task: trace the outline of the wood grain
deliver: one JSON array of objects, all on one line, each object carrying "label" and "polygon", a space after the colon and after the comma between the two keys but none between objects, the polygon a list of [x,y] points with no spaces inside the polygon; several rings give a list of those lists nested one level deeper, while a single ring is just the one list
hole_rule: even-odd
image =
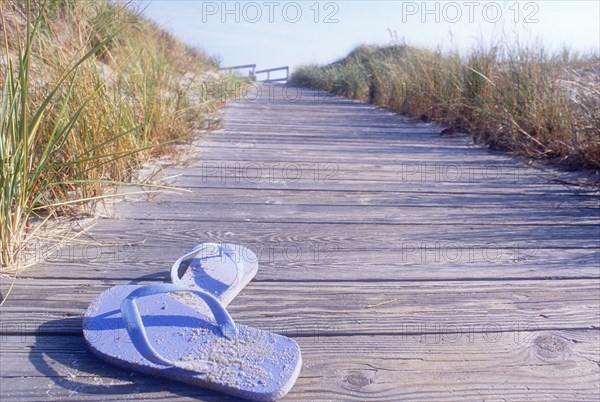
[{"label": "wood grain", "polygon": [[[426,248],[417,243],[415,248],[409,243],[405,249],[394,254],[381,247],[354,249],[344,248],[342,244],[297,239],[263,242],[257,240],[240,242],[256,252],[259,263],[259,269],[255,281],[291,280],[296,281],[367,281],[372,280],[396,282],[405,281],[509,280],[520,280],[588,278],[600,278],[600,251],[592,249],[564,249],[526,247],[502,248],[482,247],[452,248],[452,244],[432,243]],[[180,240],[147,239],[143,244],[128,243],[100,246],[81,245],[65,247],[53,254],[38,253],[36,270],[26,270],[20,275],[24,278],[53,279],[77,279],[85,277],[90,280],[135,280],[141,278],[158,281],[168,280],[170,266],[181,255],[188,251],[194,239],[188,238]],[[241,255],[240,261],[255,262],[254,257]],[[163,251],[161,257],[152,257],[152,251],[159,249]]]},{"label": "wood grain", "polygon": [[[600,339],[598,331],[546,331],[466,332],[456,335],[442,331],[417,335],[331,337],[315,335],[297,338],[302,349],[304,364],[300,379],[285,400],[353,400],[357,401],[372,400],[391,401],[421,399],[431,400],[498,399],[523,399],[543,401],[552,399],[590,401],[596,400],[600,386],[597,380],[600,370],[598,363]],[[88,350],[80,336],[40,336],[36,337],[3,337],[1,358],[16,363],[8,370],[5,365],[0,374],[0,385],[6,398],[23,401],[35,399],[42,393],[50,400],[155,400],[164,399],[182,401],[191,398],[208,401],[234,399],[192,387],[125,371],[100,362]]]},{"label": "wood grain", "polygon": [[[0,314],[0,399],[10,401],[61,400],[235,400],[222,395],[121,370],[92,357],[81,335],[81,318],[89,303],[103,290],[115,285],[168,282],[170,265],[198,242],[215,241],[241,244],[257,252],[260,272],[228,308],[236,321],[294,337],[301,345],[304,362],[299,380],[285,400],[311,401],[420,400],[560,400],[597,401],[600,397],[600,203],[598,187],[581,186],[583,175],[536,167],[505,153],[489,151],[462,137],[440,137],[441,126],[415,122],[365,104],[305,89],[298,101],[286,101],[284,86],[262,85],[263,97],[257,102],[231,102],[224,111],[224,128],[193,143],[200,153],[185,166],[170,166],[158,175],[162,183],[180,187],[145,196],[125,194],[140,189],[129,185],[119,190],[125,201],[109,207],[92,229],[53,254],[43,247],[27,250],[22,258],[38,264],[21,272]],[[0,294],[5,297],[13,278],[0,276]]]},{"label": "wood grain", "polygon": [[[292,282],[281,281],[265,282],[252,281],[228,308],[238,322],[289,335],[302,335],[305,331],[324,330],[335,336],[358,334],[396,334],[407,328],[432,330],[438,326],[462,328],[469,326],[478,329],[489,327],[500,327],[506,330],[516,325],[522,325],[534,329],[588,329],[599,328],[600,313],[598,297],[599,279],[586,279],[534,281],[461,281],[421,282],[417,281],[397,282]],[[85,280],[55,281],[22,280],[17,283],[9,305],[3,311],[1,333],[24,333],[44,327],[51,333],[78,333],[81,327],[80,318],[71,322],[72,326],[65,327],[60,320],[69,317],[81,317],[92,300],[101,292],[116,284],[148,283],[143,279],[135,281],[89,281]],[[41,306],[32,306],[30,297],[34,293]],[[58,322],[52,327],[46,322],[50,319]]]}]

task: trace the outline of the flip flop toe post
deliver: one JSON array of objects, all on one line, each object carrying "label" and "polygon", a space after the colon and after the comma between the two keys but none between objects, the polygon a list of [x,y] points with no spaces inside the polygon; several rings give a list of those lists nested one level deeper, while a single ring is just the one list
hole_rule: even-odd
[{"label": "flip flop toe post", "polygon": [[[93,353],[102,359],[117,366],[190,384],[247,399],[259,401],[271,401],[283,397],[293,386],[299,374],[302,361],[299,346],[292,339],[258,329],[236,324],[218,300],[206,292],[170,284],[143,286],[117,286],[102,293],[89,307],[85,315],[83,327],[85,339]],[[195,310],[185,303],[191,297],[201,299],[207,308]]]}]

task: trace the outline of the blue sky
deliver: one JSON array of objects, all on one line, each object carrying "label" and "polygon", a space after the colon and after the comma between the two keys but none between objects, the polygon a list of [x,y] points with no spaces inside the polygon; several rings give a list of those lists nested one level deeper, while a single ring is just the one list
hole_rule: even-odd
[{"label": "blue sky", "polygon": [[288,65],[294,67],[309,63],[328,63],[340,58],[359,44],[389,44],[394,36],[416,46],[468,49],[482,39],[488,43],[505,35],[513,40],[517,36],[521,42],[540,40],[551,49],[565,45],[580,51],[598,50],[600,46],[600,0],[568,1],[549,0],[545,1],[375,1],[260,1],[143,0],[144,14],[191,45],[201,48],[211,55],[218,56],[224,66],[242,64],[258,64],[259,69]]}]

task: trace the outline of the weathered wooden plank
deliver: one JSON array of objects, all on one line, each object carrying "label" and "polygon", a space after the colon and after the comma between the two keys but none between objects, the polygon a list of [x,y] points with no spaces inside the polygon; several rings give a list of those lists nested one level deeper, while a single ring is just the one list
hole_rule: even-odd
[{"label": "weathered wooden plank", "polygon": [[[498,155],[477,147],[445,147],[440,144],[430,144],[419,146],[394,146],[365,141],[365,146],[347,147],[340,146],[324,149],[327,147],[318,146],[297,150],[292,146],[282,150],[276,143],[271,146],[260,143],[260,145],[246,142],[236,142],[229,140],[220,146],[214,141],[211,146],[204,147],[201,155],[206,155],[208,159],[223,160],[255,160],[259,158],[264,161],[280,162],[284,161],[295,162],[354,162],[384,165],[388,163],[406,163],[437,162],[442,164],[478,162],[483,165],[498,163]],[[238,156],[229,156],[229,152],[235,152]],[[223,132],[222,135],[226,136],[228,132]],[[398,141],[403,140],[399,136]]]},{"label": "weathered wooden plank", "polygon": [[[228,142],[218,146],[216,142],[204,147],[202,153],[209,159],[234,161],[239,160],[255,160],[260,157],[262,161],[307,163],[312,162],[368,163],[374,165],[403,164],[414,166],[424,163],[454,166],[459,164],[477,163],[483,165],[498,163],[497,156],[479,148],[444,146],[438,143],[434,149],[428,146],[394,146],[390,144],[382,144],[365,141],[363,146],[345,146],[341,145],[328,147],[324,146],[304,146],[296,147],[291,144],[287,150],[278,143],[270,145],[261,143],[257,145],[246,142]],[[236,152],[237,156],[229,156],[228,152]]]},{"label": "weathered wooden plank", "polygon": [[313,225],[284,225],[228,224],[219,231],[210,223],[185,224],[183,230],[169,221],[120,221],[102,220],[89,236],[84,235],[80,239],[84,244],[66,246],[49,254],[44,247],[35,247],[22,255],[23,261],[38,261],[38,266],[22,271],[23,276],[58,278],[116,278],[133,279],[152,274],[162,278],[173,262],[197,243],[205,241],[232,242],[246,246],[256,253],[261,268],[256,279],[331,280],[363,280],[373,278],[392,280],[435,279],[442,280],[496,278],[529,278],[552,277],[556,278],[593,277],[600,275],[600,252],[595,239],[598,230],[594,227],[565,226],[556,228],[557,234],[545,227],[515,226],[498,233],[495,227],[486,228],[478,227],[450,228],[432,234],[427,227],[404,227],[398,230],[378,226],[360,225],[337,233],[334,226],[324,226],[324,230],[315,230]]},{"label": "weathered wooden plank", "polygon": [[[149,199],[158,201],[248,204],[262,203],[268,205],[314,205],[369,206],[431,208],[478,209],[482,208],[506,210],[516,209],[523,210],[554,210],[562,208],[580,211],[597,216],[600,205],[600,198],[592,195],[575,194],[571,191],[563,195],[551,196],[524,194],[511,194],[511,203],[506,202],[507,195],[490,193],[483,195],[464,193],[453,193],[421,191],[393,192],[330,191],[325,189],[315,190],[278,189],[242,188],[219,188],[211,186],[191,191],[166,190],[158,194],[154,193],[144,196],[124,195],[124,201],[141,201]],[[182,172],[168,171],[174,175]]]},{"label": "weathered wooden plank", "polygon": [[[463,138],[448,141],[439,135],[437,129],[434,137],[428,139],[425,132],[405,132],[400,134],[396,131],[403,126],[391,129],[382,128],[374,131],[372,127],[369,131],[363,130],[356,130],[353,135],[339,135],[339,133],[324,130],[324,127],[314,126],[307,128],[302,125],[288,125],[286,130],[293,129],[295,135],[283,134],[271,126],[262,125],[253,130],[245,129],[243,125],[239,125],[221,131],[217,131],[212,135],[207,135],[203,148],[221,147],[227,144],[233,144],[240,147],[244,146],[248,147],[259,143],[268,147],[278,144],[285,148],[290,147],[300,150],[329,149],[339,152],[368,145],[372,146],[376,140],[377,145],[385,145],[404,149],[414,148],[421,149],[428,146],[437,145],[436,149],[431,151],[433,155],[441,149],[445,149],[457,151],[464,150],[472,150],[481,151],[481,147],[471,144]],[[468,160],[475,160],[481,153],[470,153]],[[498,155],[506,157],[506,154],[498,153]],[[502,162],[502,158],[497,158],[497,162]],[[511,164],[516,164],[513,158]],[[339,149],[340,145],[346,148]],[[505,161],[508,165],[510,159]]]},{"label": "weathered wooden plank", "polygon": [[[278,136],[260,137],[255,136],[253,132],[235,134],[226,131],[210,135],[203,144],[202,152],[207,155],[209,160],[213,157],[222,161],[222,155],[227,153],[228,148],[238,151],[243,150],[249,150],[256,151],[256,155],[267,155],[267,151],[284,153],[280,159],[283,163],[287,157],[315,156],[322,156],[326,158],[339,159],[341,163],[357,164],[376,161],[375,152],[383,154],[378,166],[395,165],[407,162],[413,162],[436,161],[442,163],[450,163],[479,164],[483,166],[490,164],[502,164],[506,154],[492,153],[478,146],[474,146],[463,142],[458,143],[434,141],[424,143],[424,138],[420,135],[399,136],[395,138],[383,139],[379,136],[373,136],[369,135],[354,141],[338,140],[329,137],[329,133],[323,133],[317,137],[292,136],[276,138]],[[255,157],[252,155],[239,154],[228,159],[235,160]],[[511,160],[505,159],[505,166],[527,166]],[[296,131],[295,127],[289,127],[285,129]],[[265,130],[258,128],[262,135]]]},{"label": "weathered wooden plank", "polygon": [[215,160],[209,157],[214,153],[206,151],[206,144],[202,144],[203,157],[184,169],[172,168],[184,172],[186,176],[214,177],[245,180],[270,179],[281,177],[297,181],[301,179],[311,179],[315,181],[335,181],[340,179],[378,181],[392,180],[403,183],[449,182],[453,183],[486,182],[514,184],[544,183],[550,185],[564,185],[565,175],[549,169],[543,170],[514,162],[498,163],[484,163],[480,161],[463,158],[447,162],[432,161],[427,158],[420,158],[416,161],[404,161],[396,159],[382,163],[367,163],[361,159],[354,159],[332,163],[323,162],[300,162],[288,161],[282,157],[276,162],[271,163],[249,159],[247,152],[241,153],[234,158],[222,159],[226,148],[214,150]]},{"label": "weathered wooden plank", "polygon": [[[464,209],[455,207],[421,208],[393,206],[315,205],[285,205],[257,203],[251,204],[220,203],[173,201],[155,201],[148,203],[123,203],[117,206],[116,213],[134,220],[169,220],[173,222],[200,222],[204,221],[239,222],[246,221],[276,223],[276,222],[297,223],[309,222],[313,223],[346,224],[409,224],[429,225],[448,224],[453,225],[460,223],[505,225],[510,224],[576,225],[581,224],[593,224],[597,229],[600,222],[600,209],[571,209],[563,208],[535,210],[475,208]],[[598,232],[600,238],[600,228]]]},{"label": "weathered wooden plank", "polygon": [[[255,175],[261,169],[265,176],[284,176],[284,178],[314,178],[317,173],[317,178],[323,181],[327,180],[331,182],[338,180],[375,181],[395,180],[398,184],[423,183],[462,183],[477,182],[483,185],[496,183],[529,185],[536,184],[561,185],[561,181],[569,178],[558,174],[520,166],[502,165],[493,165],[494,158],[489,161],[472,161],[466,158],[450,158],[443,160],[414,156],[405,160],[401,155],[387,161],[375,157],[358,159],[356,155],[332,158],[311,153],[291,154],[277,157],[275,150],[238,148],[236,157],[229,157],[227,152],[234,152],[229,145],[209,151],[204,149],[202,160],[193,166],[189,174],[206,176],[220,174],[233,176],[233,172],[240,171]],[[321,155],[329,155],[325,151]]]},{"label": "weathered wooden plank", "polygon": [[[519,209],[524,210],[550,210],[563,209],[580,212],[591,217],[598,217],[600,198],[594,195],[577,194],[572,191],[558,192],[547,194],[542,192],[505,194],[501,192],[473,193],[466,191],[430,191],[426,188],[422,191],[392,191],[378,190],[374,191],[350,190],[338,190],[323,188],[278,188],[265,186],[255,187],[243,182],[237,183],[231,182],[227,187],[225,179],[216,185],[205,183],[152,192],[146,195],[128,194],[142,190],[138,187],[123,188],[119,200],[136,201],[152,200],[178,202],[219,202],[226,200],[231,204],[260,203],[267,205],[376,206],[415,208],[453,208],[460,209],[497,208],[501,210]],[[511,203],[505,202],[508,196]]]},{"label": "weathered wooden plank", "polygon": [[[380,249],[344,249],[336,244],[295,240],[291,242],[243,243],[255,252],[259,263],[259,269],[255,280],[283,280],[306,281],[311,280],[334,281],[338,280],[355,281],[376,279],[382,281],[442,280],[447,281],[463,280],[562,279],[600,277],[600,251],[591,249],[550,249],[526,248],[453,248],[445,244],[433,245],[428,248],[413,248],[409,245],[398,253],[390,253]],[[20,272],[19,276],[23,278],[74,279],[114,279],[132,280],[145,277],[149,280],[166,281],[169,277],[168,269],[172,263],[191,248],[194,244],[173,240],[167,242],[149,239],[143,244],[129,244],[125,242],[111,246],[66,246],[52,254],[46,254],[41,249],[35,257],[37,264]],[[241,255],[240,260],[254,262],[254,256]],[[153,253],[161,249],[160,258]]]},{"label": "weathered wooden plank", "polygon": [[[587,195],[594,198],[598,207],[598,191],[591,187],[580,187],[569,185],[565,178],[559,179],[553,174],[543,174],[536,170],[512,169],[501,167],[487,168],[483,166],[465,164],[458,162],[444,164],[424,161],[400,164],[393,169],[383,170],[379,166],[360,164],[353,169],[344,169],[340,162],[323,160],[305,161],[284,160],[280,157],[272,161],[257,154],[258,151],[240,152],[240,161],[224,156],[222,160],[199,161],[192,167],[181,169],[171,169],[164,175],[171,176],[182,174],[178,181],[179,186],[187,188],[228,188],[274,190],[317,191],[330,192],[384,192],[399,196],[416,192],[469,194],[474,196],[478,194],[515,194],[520,198],[542,194],[548,196],[567,196],[570,200],[576,196]],[[254,160],[247,159],[247,155],[256,156]]]},{"label": "weathered wooden plank", "polygon": [[401,224],[395,225],[350,223],[344,226],[343,222],[328,223],[293,222],[289,223],[275,222],[255,222],[250,216],[245,222],[228,222],[215,215],[214,219],[203,221],[186,220],[176,221],[166,219],[162,220],[101,220],[94,230],[94,234],[107,236],[112,234],[114,242],[138,243],[151,238],[169,244],[175,242],[191,246],[203,241],[214,241],[249,244],[305,243],[316,242],[325,247],[329,244],[341,250],[394,250],[394,253],[411,248],[468,248],[496,250],[505,248],[540,249],[554,248],[558,249],[585,248],[598,249],[598,226],[594,224],[571,225],[529,224],[499,225],[484,225],[476,222],[435,225],[436,230],[432,230],[432,226],[425,224]]},{"label": "weathered wooden plank", "polygon": [[177,180],[179,187],[183,189],[197,189],[228,188],[274,190],[294,189],[296,191],[374,192],[393,194],[402,194],[418,192],[429,192],[435,194],[439,193],[468,195],[469,194],[482,196],[489,195],[504,195],[511,198],[513,194],[528,194],[532,196],[545,196],[552,197],[573,196],[573,190],[563,186],[550,186],[546,184],[533,184],[521,187],[504,184],[447,183],[403,183],[398,181],[378,182],[357,182],[349,180],[341,180],[328,182],[308,180],[295,183],[285,179],[260,181],[256,182],[246,181],[237,183],[233,180],[222,180],[218,178],[213,178],[210,183],[202,183],[202,178],[183,176]]},{"label": "weathered wooden plank", "polygon": [[[299,380],[285,400],[370,400],[393,401],[409,399],[451,401],[467,399],[571,400],[596,401],[600,393],[599,384],[600,338],[597,330],[577,331],[472,332],[468,330],[460,334],[448,333],[443,328],[436,332],[414,335],[408,332],[395,336],[379,336],[328,337],[317,334],[296,338],[301,345],[304,362]],[[0,344],[2,365],[0,381],[3,397],[23,401],[36,399],[43,394],[46,400],[160,400],[186,400],[192,398],[203,400],[233,400],[224,396],[188,386],[126,371],[101,362],[90,353],[81,337],[67,336],[40,336],[35,337],[3,337]]]},{"label": "weathered wooden plank", "polygon": [[[553,329],[600,328],[600,312],[598,295],[600,278],[553,281],[509,281],[395,282],[285,282],[251,282],[228,308],[234,318],[241,322],[282,333],[298,330],[324,330],[336,336],[359,334],[396,334],[404,327],[428,329],[438,326],[474,326],[480,328],[488,326],[500,327],[505,330],[514,325],[524,325],[532,329]],[[71,333],[80,331],[81,324],[80,318],[91,301],[102,291],[117,284],[126,284],[130,281],[48,280],[21,280],[16,283],[12,293],[2,311],[1,333],[32,333],[42,329],[55,333]],[[66,323],[62,320],[70,317],[80,317]],[[148,283],[143,278],[133,283]],[[37,302],[32,306],[32,294]]]}]

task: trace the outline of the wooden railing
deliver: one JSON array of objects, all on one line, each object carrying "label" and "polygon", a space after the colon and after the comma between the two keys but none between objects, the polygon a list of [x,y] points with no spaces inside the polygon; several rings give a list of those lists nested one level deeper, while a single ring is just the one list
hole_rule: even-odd
[{"label": "wooden railing", "polygon": [[256,78],[256,64],[249,64],[245,65],[242,65],[226,67],[220,68],[219,71],[224,71],[231,72],[235,70],[249,70],[249,77],[253,80],[257,79]]},{"label": "wooden railing", "polygon": [[[287,82],[289,78],[289,67],[287,66],[267,69],[256,71],[256,64],[249,64],[245,65],[241,65],[220,68],[219,71],[224,71],[231,72],[237,70],[250,70],[248,75],[250,79],[260,82]],[[271,78],[271,74],[278,71],[285,71],[285,78]],[[266,73],[266,79],[257,79],[257,75]]]},{"label": "wooden railing", "polygon": [[[280,67],[262,70],[256,71],[256,75],[263,74],[267,74],[267,76],[265,80],[258,80],[257,78],[257,81],[262,82],[287,82],[289,78],[289,68],[290,67],[286,66],[284,67]],[[285,71],[286,75],[285,78],[277,78],[271,79],[271,73],[278,71]]]}]

